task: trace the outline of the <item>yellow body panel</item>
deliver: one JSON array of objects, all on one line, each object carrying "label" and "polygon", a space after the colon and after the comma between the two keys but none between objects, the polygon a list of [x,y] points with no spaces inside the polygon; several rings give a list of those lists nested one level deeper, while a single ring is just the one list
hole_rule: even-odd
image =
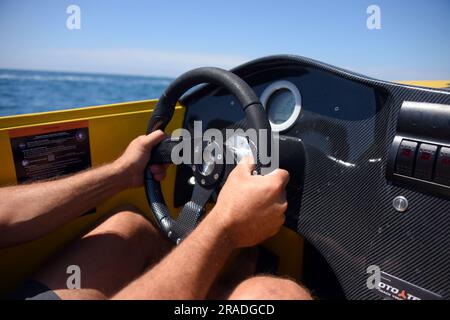
[{"label": "yellow body panel", "polygon": [[[37,125],[57,124],[88,119],[92,166],[97,166],[111,161],[120,155],[133,138],[145,133],[147,124],[156,101],[154,100],[106,106],[68,110],[36,114],[0,118],[0,186],[17,184],[11,148],[8,134],[10,129],[30,127]],[[4,294],[12,289],[52,255],[93,226],[98,219],[115,207],[121,204],[131,203],[147,214],[152,219],[143,188],[121,192],[96,208],[96,214],[83,216],[43,238],[33,242],[5,249],[0,250],[0,295]],[[173,203],[173,188],[175,177],[175,167],[170,167],[167,178],[161,185],[168,204]],[[174,116],[166,131],[170,132],[174,129],[182,126],[184,114],[184,108],[178,106]]]},{"label": "yellow body panel", "polygon": [[400,81],[398,82],[404,84],[408,85],[412,85],[425,87],[436,88],[450,88],[450,80],[428,80],[424,81]]}]

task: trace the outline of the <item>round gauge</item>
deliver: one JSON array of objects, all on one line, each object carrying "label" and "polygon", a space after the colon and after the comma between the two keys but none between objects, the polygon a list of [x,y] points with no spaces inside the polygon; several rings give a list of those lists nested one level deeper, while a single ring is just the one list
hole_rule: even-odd
[{"label": "round gauge", "polygon": [[295,107],[295,98],[293,94],[290,90],[282,88],[272,93],[267,102],[266,107],[268,114],[269,119],[272,123],[276,124],[280,124],[286,122],[290,117]]},{"label": "round gauge", "polygon": [[277,81],[266,88],[261,96],[261,101],[268,115],[268,118],[273,131],[276,131],[280,132],[289,129],[295,122],[301,111],[301,96],[299,90],[293,83],[286,81]]}]

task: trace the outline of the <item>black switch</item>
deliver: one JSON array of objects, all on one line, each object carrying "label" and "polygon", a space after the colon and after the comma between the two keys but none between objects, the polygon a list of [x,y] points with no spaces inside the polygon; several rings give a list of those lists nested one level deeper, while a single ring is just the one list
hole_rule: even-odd
[{"label": "black switch", "polygon": [[450,148],[448,147],[441,147],[440,151],[439,151],[437,160],[436,164],[434,181],[438,183],[450,186]]},{"label": "black switch", "polygon": [[413,168],[415,157],[416,157],[417,143],[412,141],[406,140],[402,140],[398,150],[395,167],[395,173],[408,176],[412,176],[413,172]]},{"label": "black switch", "polygon": [[422,143],[419,147],[417,154],[415,168],[414,173],[414,177],[424,180],[431,181],[437,150],[437,146],[428,144]]}]

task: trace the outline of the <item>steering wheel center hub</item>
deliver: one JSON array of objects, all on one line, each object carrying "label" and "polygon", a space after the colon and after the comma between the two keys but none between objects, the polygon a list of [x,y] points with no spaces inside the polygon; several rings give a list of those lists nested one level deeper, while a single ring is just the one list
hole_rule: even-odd
[{"label": "steering wheel center hub", "polygon": [[198,147],[194,147],[194,162],[199,164],[192,165],[192,168],[196,182],[205,187],[215,186],[216,184],[220,182],[220,178],[224,170],[224,158],[223,147],[215,141],[211,140],[212,141],[203,141],[202,148]]}]

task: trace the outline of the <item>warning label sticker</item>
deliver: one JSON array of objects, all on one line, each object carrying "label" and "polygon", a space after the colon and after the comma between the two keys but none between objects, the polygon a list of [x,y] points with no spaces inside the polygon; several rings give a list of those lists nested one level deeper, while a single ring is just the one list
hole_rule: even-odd
[{"label": "warning label sticker", "polygon": [[11,146],[14,160],[17,182],[22,183],[52,178],[77,172],[91,167],[91,162],[88,121],[77,121],[68,123],[10,130],[9,133]]}]

